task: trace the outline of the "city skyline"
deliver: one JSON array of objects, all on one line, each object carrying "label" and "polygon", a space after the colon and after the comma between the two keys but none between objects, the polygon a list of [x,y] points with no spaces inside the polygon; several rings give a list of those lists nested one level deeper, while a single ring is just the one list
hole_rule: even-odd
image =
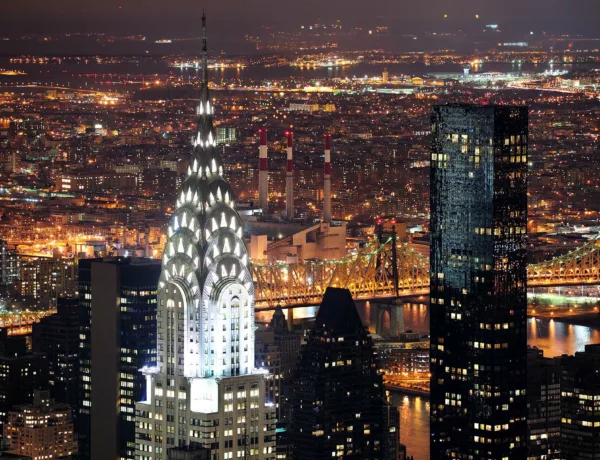
[{"label": "city skyline", "polygon": [[43,429],[51,435],[59,425],[69,444],[76,438],[78,459],[153,460],[314,460],[321,458],[392,460],[520,458],[581,460],[578,451],[595,452],[597,445],[579,438],[600,439],[600,424],[591,409],[600,397],[600,383],[594,380],[600,344],[600,53],[595,22],[599,7],[594,2],[477,2],[433,3],[332,1],[325,4],[229,0],[203,8],[187,0],[84,3],[27,1],[7,6],[0,38],[0,348],[0,445],[58,452],[59,437],[32,440],[22,415],[33,412],[53,420]]}]

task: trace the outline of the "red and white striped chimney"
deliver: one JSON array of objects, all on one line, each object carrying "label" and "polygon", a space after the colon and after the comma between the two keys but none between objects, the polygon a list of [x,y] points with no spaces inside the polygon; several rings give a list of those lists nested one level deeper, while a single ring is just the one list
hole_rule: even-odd
[{"label": "red and white striped chimney", "polygon": [[260,140],[259,153],[259,191],[258,204],[265,214],[268,213],[268,174],[267,151],[267,129],[259,129]]},{"label": "red and white striped chimney", "polygon": [[287,161],[286,184],[286,215],[289,220],[294,219],[294,209],[293,174],[293,133],[286,130],[287,144]]},{"label": "red and white striped chimney", "polygon": [[323,222],[327,223],[331,223],[332,214],[331,211],[331,134],[324,134],[325,142],[324,175],[324,191],[323,214]]}]

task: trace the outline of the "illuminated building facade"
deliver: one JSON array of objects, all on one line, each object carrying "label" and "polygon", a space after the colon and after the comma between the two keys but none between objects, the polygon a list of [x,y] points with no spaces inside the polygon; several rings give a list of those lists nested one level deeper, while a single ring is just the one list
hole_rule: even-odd
[{"label": "illuminated building facade", "polygon": [[87,193],[94,192],[104,192],[110,190],[119,190],[125,192],[134,193],[137,189],[138,181],[138,177],[136,173],[107,171],[99,172],[78,171],[74,172],[65,172],[59,175],[56,182],[58,190],[62,192],[83,192]]},{"label": "illuminated building facade", "polygon": [[30,256],[21,256],[20,269],[20,292],[22,296],[33,298],[45,303],[49,302],[55,307],[57,298],[61,296],[75,296],[77,285],[77,265],[72,257],[52,257]]},{"label": "illuminated building facade", "polygon": [[265,402],[265,372],[255,370],[254,362],[254,287],[249,268],[249,258],[243,239],[243,224],[235,208],[232,189],[223,178],[223,165],[216,148],[216,138],[212,120],[214,108],[209,97],[206,52],[205,19],[203,16],[203,81],[197,113],[198,122],[186,178],[177,196],[176,209],[170,221],[158,287],[157,336],[157,364],[143,369],[149,385],[146,399],[136,405],[137,460],[166,459],[169,448],[198,443],[211,450],[211,460],[224,460],[236,458],[261,459],[275,459],[275,406]]},{"label": "illuminated building facade", "polygon": [[431,355],[431,459],[526,459],[527,430],[526,382],[526,244],[528,113],[526,107],[502,106],[479,106],[451,104],[432,108],[431,196]]},{"label": "illuminated building facade", "polygon": [[0,285],[11,285],[20,278],[20,260],[17,254],[13,252],[11,252],[7,244],[4,240],[0,239]]},{"label": "illuminated building facade", "polygon": [[373,343],[362,323],[349,290],[337,288],[327,288],[313,326],[301,351],[294,378],[292,397],[292,418],[290,436],[294,460],[311,460],[336,458],[375,459],[388,458],[383,451],[383,446],[389,438],[386,434],[387,427],[384,412],[385,401],[382,379],[378,371]]},{"label": "illuminated building facade", "polygon": [[18,406],[8,414],[8,420],[3,429],[4,438],[8,441],[9,445],[7,453],[33,460],[58,459],[70,459],[75,458],[78,450],[76,437],[74,431],[71,407],[66,404],[58,404],[53,401],[48,391],[35,391],[33,400],[33,404]]},{"label": "illuminated building facade", "polygon": [[231,142],[235,142],[237,139],[237,132],[235,127],[227,126],[221,126],[216,129],[217,135],[217,144],[223,144]]},{"label": "illuminated building facade", "polygon": [[102,460],[110,458],[131,459],[135,458],[135,404],[146,392],[147,381],[138,369],[156,364],[156,287],[160,273],[160,261],[152,259],[115,257],[102,259],[81,259],[79,263],[79,302],[80,346],[79,350],[80,370],[79,412],[77,422],[80,441],[80,455],[82,459]]}]

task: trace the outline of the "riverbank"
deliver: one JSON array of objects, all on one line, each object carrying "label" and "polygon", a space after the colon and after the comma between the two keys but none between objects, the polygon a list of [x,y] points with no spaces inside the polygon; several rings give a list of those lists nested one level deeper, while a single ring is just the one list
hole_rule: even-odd
[{"label": "riverbank", "polygon": [[590,327],[591,328],[600,329],[600,315],[596,312],[568,312],[553,311],[551,312],[547,312],[532,314],[528,315],[532,318],[539,319],[549,319],[568,324]]}]

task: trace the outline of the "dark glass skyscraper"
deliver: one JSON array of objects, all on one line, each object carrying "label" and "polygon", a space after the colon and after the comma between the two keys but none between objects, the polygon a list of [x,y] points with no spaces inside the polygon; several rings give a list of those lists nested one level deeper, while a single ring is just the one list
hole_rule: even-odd
[{"label": "dark glass skyscraper", "polygon": [[526,107],[451,105],[433,107],[432,119],[431,198],[431,459],[486,459],[511,460],[526,458],[526,247],[528,113]]},{"label": "dark glass skyscraper", "polygon": [[292,394],[292,428],[290,432],[290,439],[294,447],[293,458],[297,460],[312,460],[337,458],[369,460],[382,458],[385,434],[383,386],[381,377],[378,373],[373,344],[361,321],[350,293],[347,289],[328,288],[325,294],[313,326],[309,334],[306,345],[302,348],[295,375]]}]

